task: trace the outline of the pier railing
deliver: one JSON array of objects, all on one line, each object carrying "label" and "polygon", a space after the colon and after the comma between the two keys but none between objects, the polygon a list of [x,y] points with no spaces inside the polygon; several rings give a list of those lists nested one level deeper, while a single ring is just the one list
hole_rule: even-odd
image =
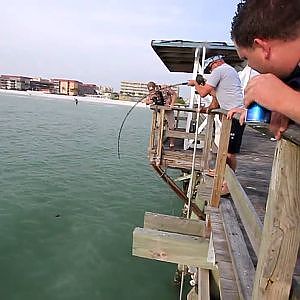
[{"label": "pier railing", "polygon": [[[198,289],[193,289],[187,299],[210,299],[211,292],[209,281],[213,279],[217,282],[221,299],[289,299],[290,295],[297,300],[298,277],[293,275],[297,259],[300,237],[300,133],[299,126],[293,125],[284,134],[282,139],[276,145],[265,215],[263,224],[254,207],[235,174],[226,164],[228,144],[230,135],[231,121],[226,118],[226,111],[216,110],[207,116],[205,131],[195,133],[185,132],[180,126],[180,118],[184,118],[182,113],[192,113],[196,116],[196,110],[179,107],[173,108],[177,113],[177,128],[173,131],[168,130],[165,121],[165,107],[152,106],[153,114],[148,152],[150,162],[158,173],[184,201],[186,205],[191,202],[191,214],[184,218],[146,213],[144,227],[135,229],[133,241],[133,254],[142,257],[175,263],[197,268],[195,275],[198,281]],[[214,179],[207,175],[211,150],[215,148],[213,124],[215,114],[219,114],[222,122],[216,162]],[[196,153],[193,167],[193,155],[191,150],[183,150],[183,142],[174,150],[168,149],[165,140],[170,137],[180,140],[194,139],[194,146],[202,148]],[[177,168],[183,171],[182,182],[189,181],[191,198],[187,188],[182,188],[171,178],[165,172],[167,168]],[[221,190],[224,177],[228,185],[232,200],[221,198]],[[258,261],[255,267],[242,231],[246,232],[247,238],[250,242]],[[255,129],[268,133],[268,128],[256,125]],[[195,169],[195,174],[191,174],[191,169]],[[294,283],[291,290],[292,279]],[[242,224],[242,229],[238,219]]]}]

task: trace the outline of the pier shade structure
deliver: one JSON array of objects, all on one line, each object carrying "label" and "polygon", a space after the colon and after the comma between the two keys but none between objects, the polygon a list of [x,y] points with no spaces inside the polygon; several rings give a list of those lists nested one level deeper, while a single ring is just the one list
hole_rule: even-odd
[{"label": "pier shade structure", "polygon": [[[298,125],[291,125],[280,141],[270,140],[271,134],[266,125],[258,124],[246,127],[242,148],[239,158],[239,168],[235,174],[226,164],[227,151],[232,121],[226,118],[226,111],[217,109],[206,115],[199,114],[198,108],[203,100],[192,88],[190,102],[187,107],[173,107],[177,122],[175,130],[169,130],[165,120],[165,111],[171,109],[164,106],[151,106],[152,116],[148,152],[149,162],[155,172],[178,196],[179,200],[183,201],[183,212],[181,216],[162,215],[158,212],[146,212],[144,218],[144,227],[134,229],[132,253],[137,256],[176,264],[178,278],[188,275],[192,276],[193,286],[185,297],[190,300],[206,299],[300,299],[299,292],[300,264],[297,260],[300,236],[300,129]],[[203,63],[205,58],[216,54],[224,56],[225,61],[239,70],[245,63],[239,59],[234,47],[223,43],[194,42],[178,41],[152,41],[152,47],[170,72],[189,72],[194,79],[198,73],[203,72]],[[224,177],[228,185],[231,197],[227,198],[221,197],[221,189]],[[168,175],[168,169],[178,169],[182,175],[174,179]],[[215,159],[215,176],[209,176],[209,168]],[[175,139],[175,147],[169,148],[167,140],[171,137]]]}]

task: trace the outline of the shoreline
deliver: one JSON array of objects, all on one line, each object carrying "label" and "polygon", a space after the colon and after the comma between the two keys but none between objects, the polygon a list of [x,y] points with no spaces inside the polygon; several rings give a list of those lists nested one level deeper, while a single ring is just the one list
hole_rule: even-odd
[{"label": "shoreline", "polygon": [[[113,100],[108,98],[87,97],[77,96],[60,95],[54,94],[46,94],[41,92],[31,91],[20,91],[12,90],[0,89],[0,95],[9,95],[24,96],[40,98],[44,98],[49,100],[52,99],[65,100],[72,101],[74,102],[76,98],[79,102],[99,103],[100,104],[109,104],[127,106],[132,106],[136,104],[136,102],[132,101]],[[139,103],[135,106],[137,107],[146,108],[146,104],[144,103]]]}]

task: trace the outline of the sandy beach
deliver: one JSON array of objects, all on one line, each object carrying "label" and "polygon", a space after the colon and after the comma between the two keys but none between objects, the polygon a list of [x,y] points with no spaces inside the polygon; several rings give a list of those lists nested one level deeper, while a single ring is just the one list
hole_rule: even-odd
[{"label": "sandy beach", "polygon": [[[41,92],[31,91],[22,91],[10,90],[0,89],[0,94],[7,95],[9,94],[19,96],[25,96],[32,97],[50,99],[48,100],[55,99],[59,99],[64,100],[75,101],[76,98],[80,104],[80,102],[87,102],[103,104],[110,104],[117,105],[132,106],[136,104],[136,102],[130,101],[113,100],[108,98],[89,97],[75,96],[60,95],[54,94],[46,94]],[[146,107],[146,104],[142,103],[138,103],[136,107]]]}]

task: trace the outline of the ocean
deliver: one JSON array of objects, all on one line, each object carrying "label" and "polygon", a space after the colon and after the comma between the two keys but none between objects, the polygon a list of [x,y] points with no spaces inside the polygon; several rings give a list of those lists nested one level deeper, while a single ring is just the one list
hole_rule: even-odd
[{"label": "ocean", "polygon": [[131,255],[132,245],[132,233],[135,227],[143,227],[144,212],[149,211],[178,216],[182,204],[177,197],[151,169],[148,163],[147,151],[151,114],[147,108],[136,108],[125,123],[120,144],[121,160],[117,156],[117,133],[123,118],[130,108],[125,106],[81,102],[76,106],[72,101],[13,95],[0,95],[0,229],[0,298],[7,300],[84,300],[103,300],[120,299],[127,300],[148,299],[165,300],[178,298],[179,290],[172,283],[176,265],[138,258]]}]

